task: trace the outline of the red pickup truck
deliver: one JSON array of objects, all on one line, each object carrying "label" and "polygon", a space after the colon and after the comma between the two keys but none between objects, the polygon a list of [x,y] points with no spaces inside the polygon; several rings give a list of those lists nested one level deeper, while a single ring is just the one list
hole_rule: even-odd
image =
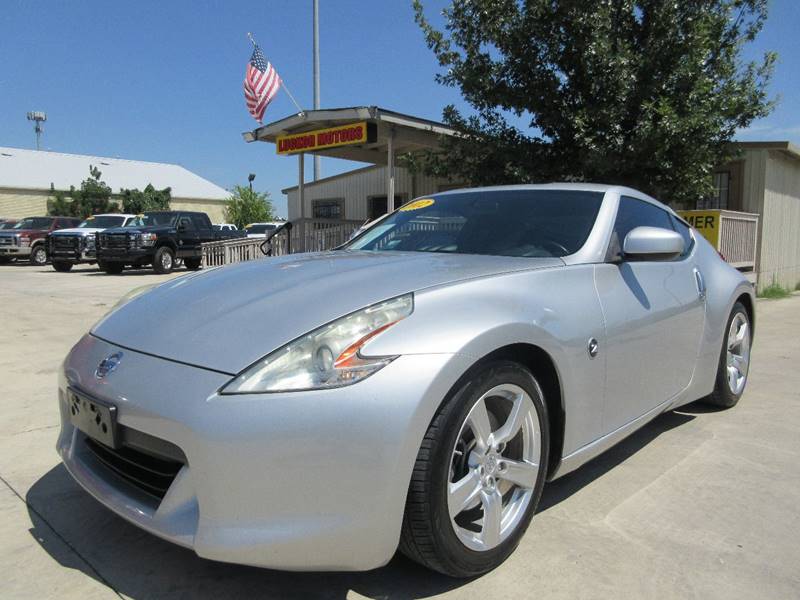
[{"label": "red pickup truck", "polygon": [[0,230],[0,264],[18,258],[28,258],[32,264],[43,266],[47,261],[46,236],[53,231],[64,228],[75,227],[80,223],[81,219],[76,218],[55,216],[57,217],[28,217],[18,221],[12,228]]}]

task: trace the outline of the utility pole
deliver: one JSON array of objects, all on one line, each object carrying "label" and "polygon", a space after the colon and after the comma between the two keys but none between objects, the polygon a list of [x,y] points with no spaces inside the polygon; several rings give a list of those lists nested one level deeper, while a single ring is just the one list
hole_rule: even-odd
[{"label": "utility pole", "polygon": [[[319,54],[319,7],[318,0],[313,0],[313,109],[317,111],[320,107],[320,77]],[[313,171],[314,175],[314,181],[317,181],[321,176],[321,172],[320,157],[315,154]]]}]

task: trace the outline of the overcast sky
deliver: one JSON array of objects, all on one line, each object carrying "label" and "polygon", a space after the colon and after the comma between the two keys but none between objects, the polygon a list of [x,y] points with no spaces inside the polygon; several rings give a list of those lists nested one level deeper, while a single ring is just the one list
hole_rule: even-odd
[{"label": "overcast sky", "polygon": [[[178,163],[224,187],[247,183],[247,173],[256,173],[255,188],[270,192],[280,214],[286,215],[282,189],[297,183],[297,159],[276,156],[272,144],[242,142],[241,133],[257,126],[245,109],[241,84],[251,47],[245,33],[251,30],[301,105],[310,108],[312,96],[311,47],[311,0],[229,1],[44,2],[3,0],[0,27],[0,146],[35,148],[33,129],[24,116],[30,109],[48,112],[42,149],[65,152]],[[433,83],[437,65],[414,22],[409,0],[320,0],[322,107],[374,105],[437,120],[445,103],[460,104],[456,91]],[[739,135],[743,139],[788,139],[800,143],[800,1],[772,0],[770,19],[760,39],[747,52],[753,56],[771,48],[781,54],[772,90],[782,101],[774,113]],[[281,92],[267,109],[265,122],[276,120],[297,111],[286,95]],[[351,168],[353,164],[326,158],[322,175],[330,175]],[[428,13],[435,16],[446,2],[427,0]]]}]

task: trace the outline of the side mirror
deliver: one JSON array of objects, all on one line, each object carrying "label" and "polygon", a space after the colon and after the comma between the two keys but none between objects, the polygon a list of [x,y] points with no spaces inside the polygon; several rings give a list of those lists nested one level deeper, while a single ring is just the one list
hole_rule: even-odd
[{"label": "side mirror", "polygon": [[645,260],[669,260],[681,254],[684,250],[684,241],[681,235],[675,231],[657,227],[639,226],[630,231],[625,238],[623,245],[623,253],[626,258]]}]

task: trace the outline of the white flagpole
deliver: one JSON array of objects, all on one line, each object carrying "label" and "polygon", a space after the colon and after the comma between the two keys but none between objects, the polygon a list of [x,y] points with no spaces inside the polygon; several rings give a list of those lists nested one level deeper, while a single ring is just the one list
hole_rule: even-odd
[{"label": "white flagpole", "polygon": [[[287,94],[298,110],[300,115],[305,115],[305,112],[296,100],[287,87],[284,82],[281,76],[281,86]],[[257,44],[250,32],[248,32],[247,35],[248,39],[250,40],[254,47],[257,47]]]}]

